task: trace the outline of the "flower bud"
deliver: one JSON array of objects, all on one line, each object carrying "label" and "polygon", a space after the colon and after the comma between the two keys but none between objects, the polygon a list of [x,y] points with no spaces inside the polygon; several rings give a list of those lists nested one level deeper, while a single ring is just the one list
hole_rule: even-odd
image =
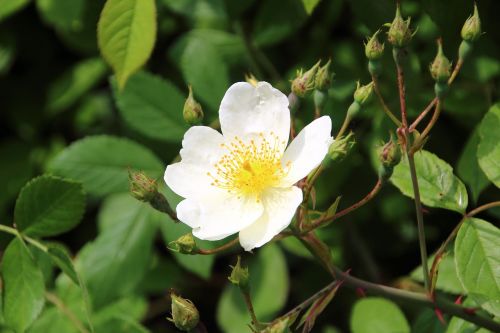
[{"label": "flower bud", "polygon": [[204,114],[201,105],[195,100],[193,96],[192,88],[193,87],[189,86],[189,94],[185,102],[183,110],[183,116],[185,121],[190,125],[195,125],[199,124],[203,120]]},{"label": "flower bud", "polygon": [[380,29],[373,34],[373,35],[367,42],[365,45],[365,54],[368,60],[377,60],[381,58],[383,54],[384,50],[384,44],[381,44],[378,39],[378,34],[380,33]]},{"label": "flower bud", "polygon": [[445,56],[443,52],[441,39],[438,39],[438,51],[436,56],[434,60],[430,66],[430,71],[432,76],[436,82],[444,83],[448,80],[451,74],[451,64],[447,57]]},{"label": "flower bud", "polygon": [[129,180],[130,192],[133,197],[140,201],[149,202],[153,200],[157,193],[157,185],[155,180],[150,178],[142,172],[140,172],[129,170]]},{"label": "flower bud", "polygon": [[373,81],[366,85],[362,86],[361,86],[359,80],[357,83],[357,87],[354,93],[354,100],[362,106],[366,105],[370,100],[372,95],[373,95]]},{"label": "flower bud", "polygon": [[297,72],[297,77],[292,81],[291,88],[292,92],[299,97],[304,97],[310,91],[314,89],[315,83],[315,78],[320,64],[319,60],[314,66],[305,73],[301,70]]},{"label": "flower bud", "polygon": [[192,254],[196,252],[197,248],[196,242],[192,234],[193,233],[188,233],[175,240],[176,241],[169,242],[168,246],[170,250],[184,254]]},{"label": "flower bud", "polygon": [[411,19],[409,17],[405,22],[401,15],[399,2],[397,5],[395,17],[393,21],[390,26],[388,33],[388,40],[394,47],[398,48],[402,48],[406,46],[411,40],[412,36],[412,32],[410,28],[410,23]]},{"label": "flower bud", "polygon": [[173,322],[178,329],[182,331],[189,331],[193,329],[198,325],[199,321],[199,313],[194,304],[189,300],[176,295],[173,293],[171,293],[172,304],[171,302],[172,319],[168,319]]},{"label": "flower bud", "polygon": [[289,317],[285,317],[285,318],[280,319],[275,322],[272,323],[261,332],[264,333],[289,333],[291,332],[289,326],[293,323],[290,323],[290,319]]},{"label": "flower bud", "polygon": [[473,15],[468,18],[464,24],[461,31],[461,36],[463,40],[473,42],[477,40],[481,35],[481,23],[476,3],[474,3],[474,11]]},{"label": "flower bud", "polygon": [[330,146],[328,152],[329,157],[333,160],[339,161],[345,158],[355,144],[355,140],[353,132],[346,135],[334,140]]},{"label": "flower bud", "polygon": [[379,158],[381,162],[381,168],[379,171],[379,177],[384,180],[389,179],[392,174],[394,168],[401,160],[401,152],[398,144],[393,141],[392,135],[390,141],[380,148],[379,153]]},{"label": "flower bud", "polygon": [[240,256],[238,256],[236,265],[235,266],[231,266],[232,270],[231,274],[228,278],[230,282],[237,286],[242,290],[244,291],[248,291],[249,289],[249,274],[248,267],[242,267],[241,264],[241,260]]},{"label": "flower bud", "polygon": [[253,74],[250,73],[245,75],[245,81],[249,83],[253,86],[255,87],[259,81],[256,78]]},{"label": "flower bud", "polygon": [[354,101],[349,107],[347,111],[347,117],[349,117],[351,119],[355,118],[361,109],[361,105],[356,101]]},{"label": "flower bud", "polygon": [[330,59],[323,67],[319,67],[315,76],[315,89],[323,91],[327,90],[331,85],[333,78],[334,74],[331,72],[329,68],[331,63]]}]

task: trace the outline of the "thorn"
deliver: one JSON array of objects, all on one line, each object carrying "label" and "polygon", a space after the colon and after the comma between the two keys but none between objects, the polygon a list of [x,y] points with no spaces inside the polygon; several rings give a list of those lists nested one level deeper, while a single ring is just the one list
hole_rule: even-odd
[{"label": "thorn", "polygon": [[366,297],[366,293],[364,289],[359,287],[357,288],[356,289],[356,293],[358,296],[358,297],[362,298]]},{"label": "thorn", "polygon": [[437,317],[440,322],[444,325],[446,325],[446,322],[443,316],[443,315],[442,311],[438,308],[434,308],[436,309],[434,310]]},{"label": "thorn", "polygon": [[459,295],[455,301],[454,303],[458,305],[461,305],[463,300],[463,295]]}]

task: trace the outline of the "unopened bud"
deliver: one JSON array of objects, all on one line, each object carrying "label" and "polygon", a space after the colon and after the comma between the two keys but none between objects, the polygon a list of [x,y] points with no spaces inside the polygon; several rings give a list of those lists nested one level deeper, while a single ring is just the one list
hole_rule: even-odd
[{"label": "unopened bud", "polygon": [[462,28],[461,32],[461,36],[463,40],[473,42],[477,40],[481,35],[481,23],[476,3],[474,3],[474,13],[467,19]]},{"label": "unopened bud", "polygon": [[379,154],[379,158],[381,162],[381,168],[379,171],[379,177],[384,180],[389,179],[392,174],[394,168],[401,160],[401,152],[399,147],[397,143],[393,140],[391,135],[390,141],[380,148]]},{"label": "unopened bud", "polygon": [[145,173],[129,170],[129,180],[130,192],[132,196],[138,200],[146,202],[151,202],[157,194],[157,185],[155,180],[148,177]]},{"label": "unopened bud", "polygon": [[328,152],[330,159],[335,161],[339,161],[346,157],[355,144],[355,140],[353,132],[351,132],[345,136],[335,139],[330,146]]},{"label": "unopened bud", "polygon": [[185,121],[190,125],[195,125],[200,124],[203,119],[204,115],[201,105],[194,99],[193,94],[192,88],[193,87],[189,86],[189,94],[185,102],[183,110],[183,116]]},{"label": "unopened bud", "polygon": [[256,78],[252,73],[250,73],[245,75],[245,81],[251,84],[251,85],[255,87],[259,81]]},{"label": "unopened bud", "polygon": [[430,66],[430,70],[431,74],[435,81],[440,83],[447,82],[451,74],[451,64],[447,57],[443,53],[442,43],[440,39],[438,39],[438,51],[436,56],[434,60]]},{"label": "unopened bud", "polygon": [[373,81],[366,85],[362,86],[361,86],[359,80],[357,83],[357,87],[354,93],[354,100],[362,106],[366,105],[370,100],[372,95],[373,95]]},{"label": "unopened bud", "polygon": [[290,322],[289,317],[285,317],[287,318],[280,319],[275,322],[271,323],[272,324],[262,331],[262,333],[289,333],[291,332],[289,327],[290,325],[289,320]]},{"label": "unopened bud", "polygon": [[381,58],[383,54],[384,50],[384,44],[379,42],[378,35],[380,33],[380,29],[374,33],[372,37],[368,39],[367,43],[365,45],[365,54],[368,60],[376,60]]},{"label": "unopened bud", "polygon": [[323,91],[329,89],[333,80],[334,73],[331,72],[329,68],[331,63],[330,59],[326,64],[318,69],[315,78],[315,89]]},{"label": "unopened bud", "polygon": [[169,243],[168,246],[170,250],[184,254],[191,254],[196,253],[197,247],[196,242],[192,234],[193,233],[187,233],[176,240]]},{"label": "unopened bud", "polygon": [[172,317],[168,319],[173,322],[178,329],[182,331],[189,331],[193,329],[198,325],[199,321],[199,313],[197,309],[193,303],[189,300],[181,297],[172,293],[171,296],[172,301],[171,305]]},{"label": "unopened bud", "polygon": [[237,286],[242,290],[244,291],[248,291],[249,289],[249,274],[248,267],[242,267],[241,263],[241,259],[238,255],[236,266],[231,266],[232,270],[231,274],[228,278],[230,282]]},{"label": "unopened bud", "polygon": [[296,78],[292,81],[291,88],[292,92],[299,97],[304,97],[310,91],[314,89],[315,84],[315,80],[316,74],[320,64],[319,60],[313,67],[304,73],[303,74],[303,70],[298,71]]},{"label": "unopened bud", "polygon": [[406,46],[411,40],[412,36],[412,32],[410,28],[410,24],[411,18],[408,18],[405,22],[401,15],[399,2],[397,5],[395,17],[393,21],[390,26],[388,33],[388,40],[394,47],[398,48],[402,48]]}]

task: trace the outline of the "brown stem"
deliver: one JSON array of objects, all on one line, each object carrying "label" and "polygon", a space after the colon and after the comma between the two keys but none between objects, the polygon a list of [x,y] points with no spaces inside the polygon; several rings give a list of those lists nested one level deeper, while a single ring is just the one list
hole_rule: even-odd
[{"label": "brown stem", "polygon": [[410,154],[413,154],[420,149],[426,138],[437,121],[439,117],[441,110],[441,102],[438,98],[438,100],[436,104],[435,110],[431,119],[425,129],[415,141],[412,146],[410,150]]},{"label": "brown stem", "polygon": [[397,50],[395,55],[397,74],[397,78],[399,95],[401,115],[401,125],[406,132],[408,127],[407,120],[407,114],[405,94],[404,73],[403,68],[401,64],[400,57],[402,56],[400,50]]},{"label": "brown stem", "polygon": [[378,82],[378,78],[374,75],[372,75],[372,79],[374,90],[383,109],[383,110],[386,114],[398,127],[401,126],[401,122],[397,118],[391,111],[387,105],[380,91],[379,83]]},{"label": "brown stem", "polygon": [[379,179],[375,185],[369,193],[363,198],[359,201],[352,205],[338,212],[332,216],[326,217],[328,216],[321,217],[310,224],[303,232],[303,234],[325,225],[359,208],[365,204],[369,201],[379,192],[382,187],[383,183],[381,179]]},{"label": "brown stem", "polygon": [[239,244],[239,237],[237,237],[232,240],[218,247],[211,249],[197,249],[197,251],[193,254],[206,255],[211,255],[219,253],[230,249],[234,247]]}]

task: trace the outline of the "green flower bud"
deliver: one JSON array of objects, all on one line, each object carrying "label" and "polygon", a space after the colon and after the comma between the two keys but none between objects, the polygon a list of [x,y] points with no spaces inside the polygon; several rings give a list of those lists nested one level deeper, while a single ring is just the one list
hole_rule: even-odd
[{"label": "green flower bud", "polygon": [[355,144],[355,140],[353,132],[351,132],[345,136],[335,139],[330,146],[328,152],[329,157],[333,160],[339,161],[345,158]]},{"label": "green flower bud", "polygon": [[412,36],[412,32],[410,28],[410,24],[411,18],[408,18],[405,22],[401,15],[399,2],[397,5],[395,17],[393,21],[390,26],[388,33],[388,40],[390,44],[397,48],[402,48],[406,46],[411,40]]},{"label": "green flower bud", "polygon": [[373,95],[373,81],[366,85],[362,86],[361,86],[359,80],[357,83],[357,87],[354,93],[354,100],[362,106],[366,105],[370,100],[372,95]]},{"label": "green flower bud", "polygon": [[441,39],[438,39],[438,51],[436,56],[434,60],[430,66],[430,72],[435,81],[440,83],[447,82],[451,74],[451,64],[447,57],[445,56],[443,52]]},{"label": "green flower bud", "polygon": [[249,289],[249,274],[248,267],[242,267],[241,263],[241,259],[238,255],[236,266],[231,266],[232,270],[231,274],[228,278],[230,282],[237,286],[242,290],[244,291],[248,291]]},{"label": "green flower bud", "polygon": [[481,23],[476,3],[474,3],[474,11],[473,15],[468,18],[464,24],[461,31],[461,36],[463,40],[473,42],[477,40],[481,35]]},{"label": "green flower bud", "polygon": [[384,50],[384,44],[381,44],[378,39],[378,34],[380,33],[380,29],[374,33],[372,37],[368,39],[367,43],[365,45],[365,54],[368,60],[376,60],[381,58],[383,54]]},{"label": "green flower bud", "polygon": [[145,202],[151,202],[157,194],[157,184],[155,180],[150,178],[142,172],[140,172],[129,170],[129,187],[131,195],[138,200]]},{"label": "green flower bud", "polygon": [[315,89],[325,91],[323,90],[327,90],[330,87],[333,80],[334,73],[331,72],[329,68],[331,63],[330,59],[324,66],[319,68],[317,71],[315,78]]},{"label": "green flower bud", "polygon": [[169,243],[168,246],[170,250],[184,254],[191,254],[196,253],[197,249],[196,241],[195,240],[192,234],[193,233],[187,233],[176,240]]},{"label": "green flower bud", "polygon": [[399,147],[397,143],[393,139],[391,135],[391,139],[385,145],[380,148],[379,153],[379,158],[381,162],[381,168],[379,171],[379,177],[384,180],[389,179],[392,174],[394,168],[401,160],[401,152]]},{"label": "green flower bud", "polygon": [[182,331],[189,331],[193,329],[198,325],[199,321],[199,313],[197,309],[193,303],[189,300],[176,295],[172,292],[171,297],[172,301],[171,305],[172,317],[168,319],[173,322],[178,329]]},{"label": "green flower bud", "polygon": [[305,97],[308,92],[314,89],[315,83],[315,78],[320,64],[320,60],[310,69],[304,73],[302,69],[297,72],[296,78],[292,81],[291,85],[291,89],[294,94],[299,97]]},{"label": "green flower bud", "polygon": [[185,102],[183,110],[183,117],[186,122],[190,125],[195,125],[200,124],[203,119],[204,115],[201,105],[194,99],[193,94],[192,88],[193,87],[189,86],[189,94]]}]

